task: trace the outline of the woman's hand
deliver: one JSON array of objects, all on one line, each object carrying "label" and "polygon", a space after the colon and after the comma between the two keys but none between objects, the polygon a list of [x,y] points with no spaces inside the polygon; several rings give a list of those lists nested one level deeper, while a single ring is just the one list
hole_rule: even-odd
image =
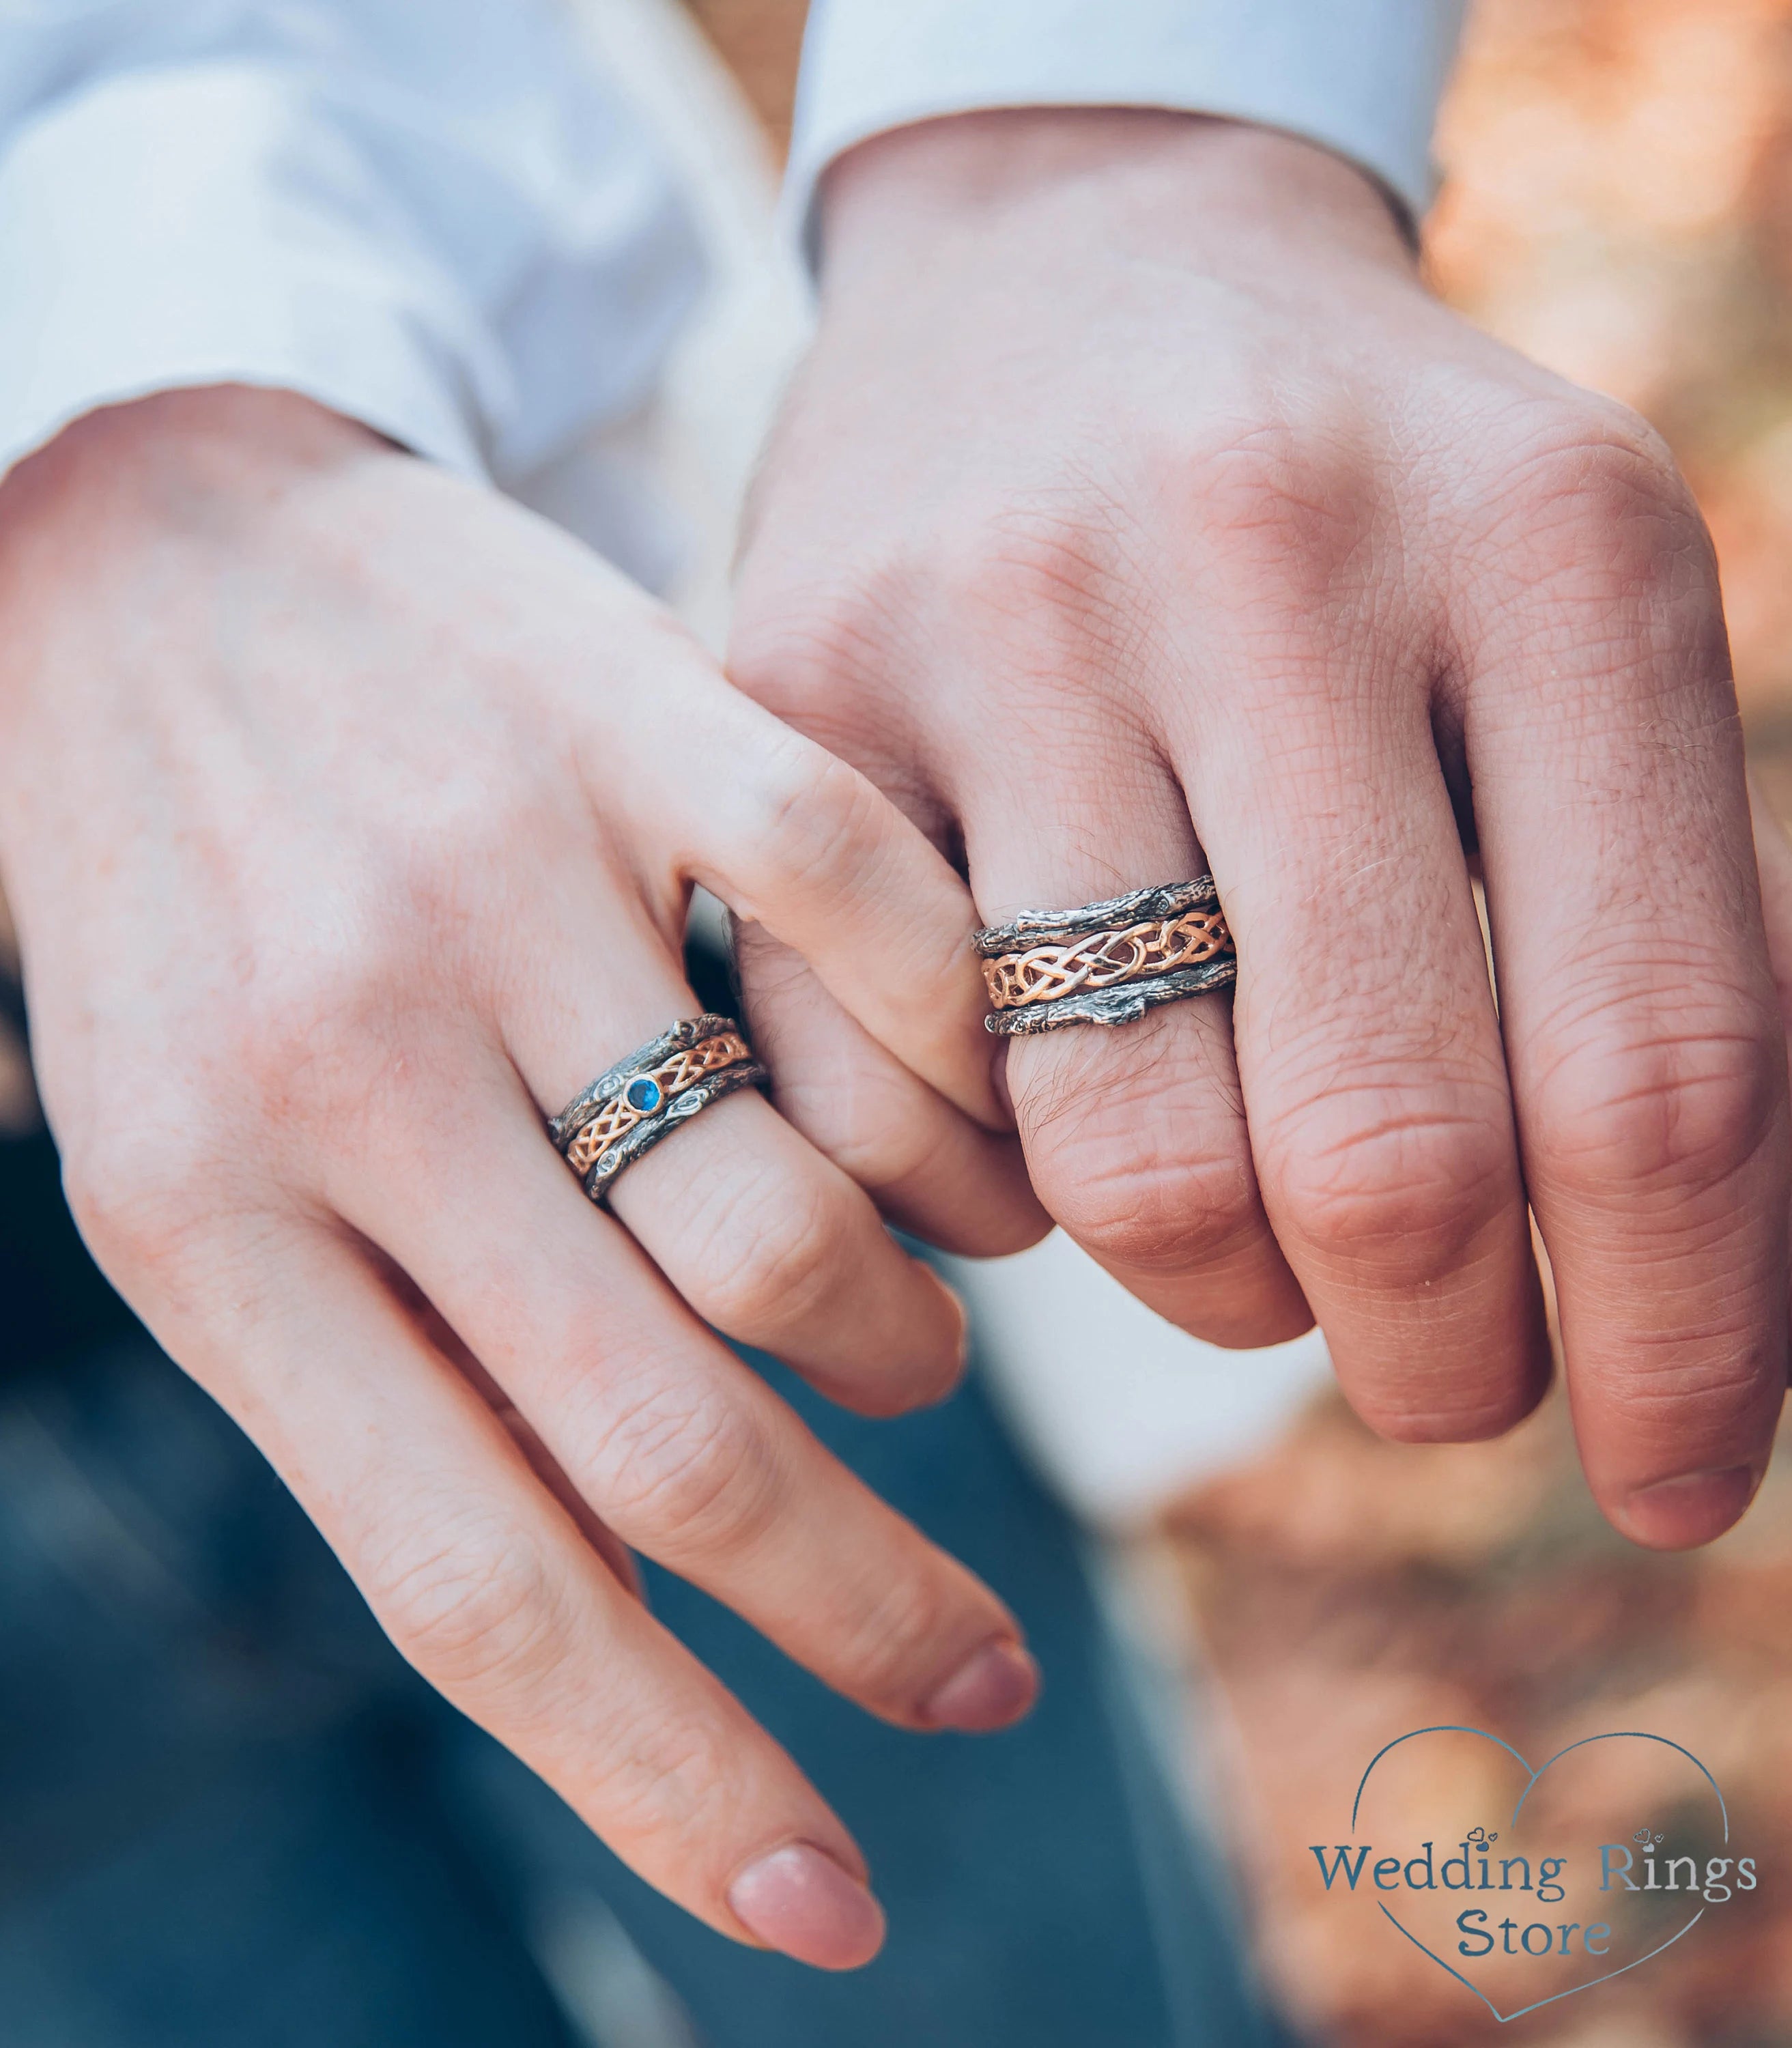
[{"label": "woman's hand", "polygon": [[962,1236],[971,1249],[1007,1249],[1042,1228],[991,1091],[968,898],[947,865],[867,782],[732,691],[673,622],[582,548],[495,496],[452,481],[301,398],[221,389],[159,397],[79,422],[0,488],[0,859],[19,924],[42,1092],[77,1216],[103,1265],[166,1347],[245,1425],[320,1524],[401,1649],[444,1692],[533,1765],[639,1872],[717,1929],[828,1967],[866,1960],[881,1926],[852,1840],[789,1759],[633,1598],[626,1545],[702,1584],[839,1690],[902,1726],[994,1728],[1030,1702],[1033,1672],[1001,1603],[855,1481],[708,1328],[779,1353],[836,1398],[879,1414],[940,1396],[960,1368],[963,1317],[947,1290],[890,1239],[866,1193],[751,1092],[714,1104],[626,1171],[603,1214],[550,1147],[542,1122],[602,1069],[700,1005],[682,979],[680,940],[693,880],[795,950],[922,1087],[927,1146],[983,1196]]}]

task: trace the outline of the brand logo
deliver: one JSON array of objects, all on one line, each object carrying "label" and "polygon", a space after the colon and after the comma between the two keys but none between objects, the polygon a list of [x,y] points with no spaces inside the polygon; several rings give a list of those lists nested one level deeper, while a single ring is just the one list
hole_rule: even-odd
[{"label": "brand logo", "polygon": [[1662,1736],[1636,1731],[1610,1732],[1573,1743],[1535,1767],[1502,1739],[1477,1728],[1445,1725],[1413,1731],[1388,1743],[1368,1762],[1352,1804],[1348,1840],[1309,1845],[1328,1906],[1364,1914],[1387,1939],[1410,1942],[1504,2022],[1651,1965],[1696,1934],[1702,1920],[1760,1885],[1757,1860],[1732,1840],[1732,1817],[1714,1776],[1689,1750]]}]

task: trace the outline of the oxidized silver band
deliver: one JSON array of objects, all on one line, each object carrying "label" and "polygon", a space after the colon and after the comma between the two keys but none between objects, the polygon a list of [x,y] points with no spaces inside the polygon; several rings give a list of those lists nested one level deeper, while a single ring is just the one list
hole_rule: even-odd
[{"label": "oxidized silver band", "polygon": [[754,1057],[740,1026],[732,1018],[708,1014],[680,1022],[603,1072],[547,1125],[551,1140],[580,1178],[589,1199],[602,1205],[619,1174],[674,1129],[711,1104],[745,1087],[762,1085],[770,1076]]},{"label": "oxidized silver band", "polygon": [[1137,1020],[1150,1007],[1211,992],[1236,980],[1236,953],[1210,875],[1185,882],[1144,889],[1067,911],[1026,911],[1000,926],[979,930],[974,940],[993,1006],[985,1029],[999,1035],[1030,1035],[1080,1023],[1112,1026]]}]

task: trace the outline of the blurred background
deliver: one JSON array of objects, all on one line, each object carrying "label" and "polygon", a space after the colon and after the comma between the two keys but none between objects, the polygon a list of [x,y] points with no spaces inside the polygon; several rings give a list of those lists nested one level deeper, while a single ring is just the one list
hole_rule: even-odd
[{"label": "blurred background", "polygon": [[[1115,1438],[1119,1462],[1143,1437],[1155,1446],[1150,1485],[1129,1488],[1081,1466],[1055,1475],[1088,1515],[1193,1798],[1232,1845],[1253,1898],[1264,1967],[1289,2013],[1317,2038],[1353,2048],[1459,2048],[1499,2035],[1561,2048],[1792,2048],[1792,1899],[1776,1850],[1792,1843],[1792,1459],[1782,1458],[1742,1528],[1695,1557],[1654,1557],[1623,1546],[1594,1514],[1577,1474],[1560,1398],[1501,1444],[1425,1451],[1379,1444],[1325,1391],[1311,1349],[1173,1390],[1176,1356],[1133,1390],[1146,1429]],[[1702,502],[1720,555],[1742,708],[1753,754],[1782,813],[1792,813],[1792,0],[1480,0],[1440,138],[1445,184],[1426,233],[1425,259],[1439,290],[1476,320],[1569,376],[1635,405],[1666,435]],[[1392,1733],[1438,1721],[1492,1727],[1534,1759],[1600,1729],[1643,1727],[1684,1743],[1708,1764],[1766,1859],[1763,1889],[1714,1917],[1675,1965],[1501,2029],[1433,1965],[1324,1911],[1305,1849],[1317,1817],[1338,1813],[1368,1755]],[[724,501],[748,462],[762,401],[801,334],[800,293],[788,273],[757,268],[765,194],[787,134],[804,0],[687,0],[688,12],[744,93],[758,132],[738,133],[737,101],[712,95],[709,123],[758,184],[749,206],[723,178],[709,199],[735,257],[722,290],[757,312],[696,342],[684,367],[684,427],[652,450],[695,500]],[[89,1341],[122,1321],[54,1211],[54,1166],[37,1125],[15,1007],[0,1022],[0,1123],[17,1136],[0,1173],[0,1301],[26,1304],[5,1341],[15,1353]],[[609,10],[607,27],[654,93],[668,3]],[[1050,1468],[1053,1410],[1015,1395],[1021,1430]],[[699,620],[720,616],[712,548],[710,584],[685,593]],[[1143,1358],[1160,1340],[1131,1323],[1126,1356]],[[1243,1424],[1226,1419],[1239,1386],[1258,1403]],[[1154,1402],[1175,1426],[1150,1427]]]}]

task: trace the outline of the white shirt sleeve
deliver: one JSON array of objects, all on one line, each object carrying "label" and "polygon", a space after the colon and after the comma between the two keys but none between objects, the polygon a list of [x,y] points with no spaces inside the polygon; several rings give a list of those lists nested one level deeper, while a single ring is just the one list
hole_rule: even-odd
[{"label": "white shirt sleeve", "polygon": [[786,193],[789,215],[809,238],[817,183],[829,162],[870,136],[937,116],[1000,107],[1144,107],[1222,115],[1274,127],[1328,147],[1373,174],[1417,220],[1429,204],[1433,184],[1429,147],[1438,103],[1453,62],[1467,0],[814,0],[809,20]]},{"label": "white shirt sleeve", "polygon": [[464,473],[522,476],[635,401],[654,375],[701,274],[694,228],[650,142],[592,68],[549,0],[0,0],[0,473],[83,412],[161,389],[230,381],[294,389]]}]

